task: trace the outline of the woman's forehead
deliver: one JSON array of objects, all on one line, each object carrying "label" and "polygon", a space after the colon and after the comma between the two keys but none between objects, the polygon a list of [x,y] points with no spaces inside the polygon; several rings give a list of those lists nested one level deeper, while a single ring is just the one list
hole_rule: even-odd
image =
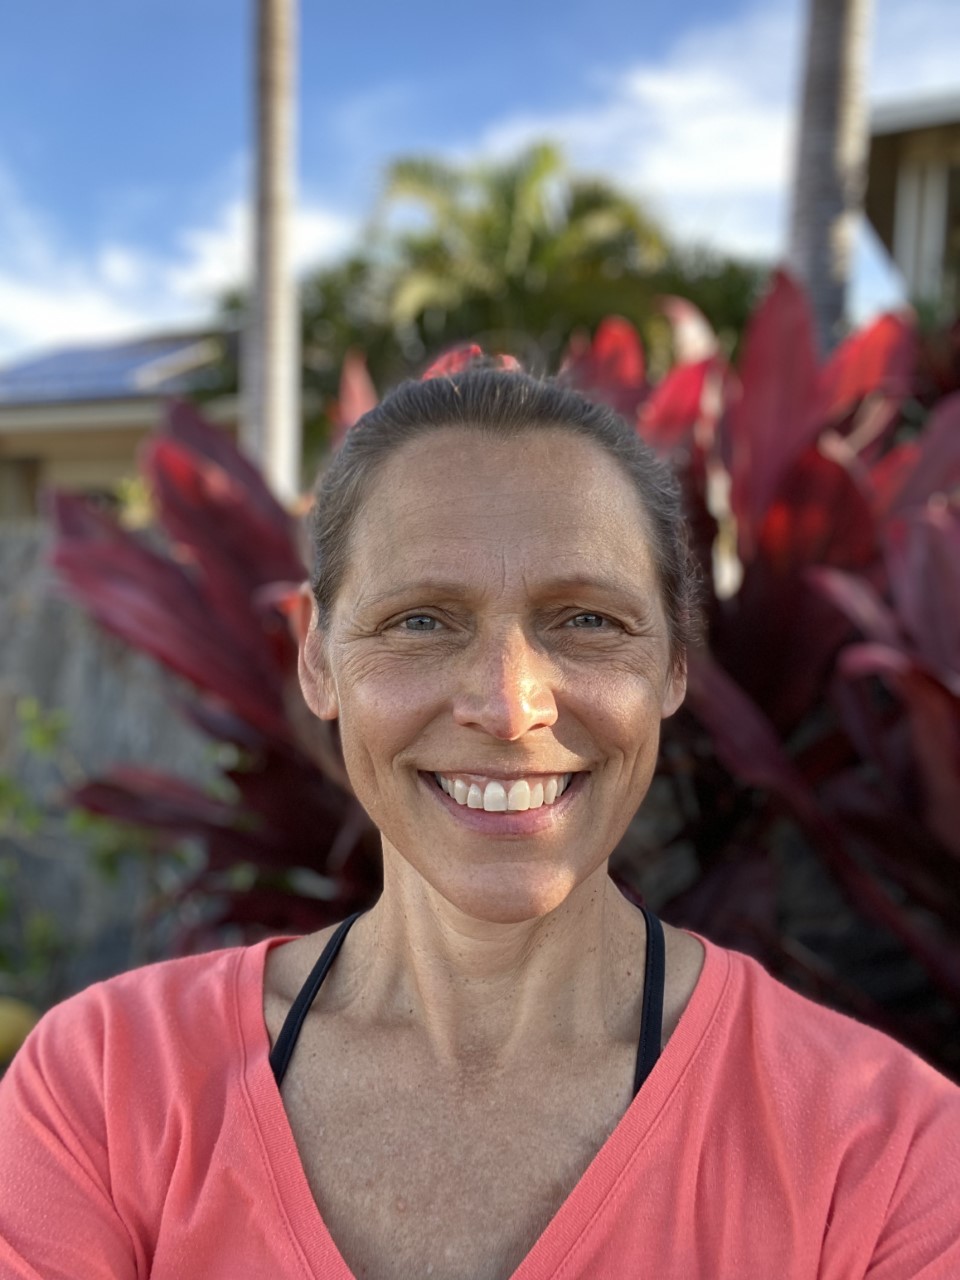
[{"label": "woman's forehead", "polygon": [[348,558],[348,578],[356,570],[365,580],[477,574],[511,576],[577,575],[616,568],[644,577],[650,572],[651,558],[645,520],[635,490],[621,466],[600,447],[563,429],[545,429],[502,440],[474,430],[448,429],[417,439],[388,460],[372,487],[354,526]]}]

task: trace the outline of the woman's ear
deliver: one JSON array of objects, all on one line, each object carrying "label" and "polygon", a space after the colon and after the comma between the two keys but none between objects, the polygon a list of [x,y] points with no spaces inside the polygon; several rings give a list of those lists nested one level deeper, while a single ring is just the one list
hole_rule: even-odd
[{"label": "woman's ear", "polygon": [[672,664],[665,686],[661,706],[661,718],[668,718],[678,710],[684,699],[687,688],[687,663],[685,657]]},{"label": "woman's ear", "polygon": [[335,685],[328,667],[324,637],[317,625],[318,609],[308,582],[302,583],[289,611],[288,618],[298,646],[298,675],[304,697],[312,712],[322,720],[334,720],[340,714]]}]

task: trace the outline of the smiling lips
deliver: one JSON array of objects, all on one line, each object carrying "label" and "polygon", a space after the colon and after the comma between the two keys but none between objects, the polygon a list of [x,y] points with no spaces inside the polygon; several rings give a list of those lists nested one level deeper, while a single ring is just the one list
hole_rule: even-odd
[{"label": "smiling lips", "polygon": [[472,809],[482,809],[489,812],[517,812],[553,805],[570,784],[574,774],[541,775],[532,780],[526,778],[489,780],[482,784],[459,776],[434,773],[433,776],[439,786],[460,806]]}]

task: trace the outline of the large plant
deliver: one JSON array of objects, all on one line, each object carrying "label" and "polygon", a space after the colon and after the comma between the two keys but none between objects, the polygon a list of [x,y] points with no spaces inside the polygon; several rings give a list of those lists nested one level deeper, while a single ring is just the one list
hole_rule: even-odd
[{"label": "large plant", "polygon": [[[638,340],[621,325],[608,325],[570,368],[571,375],[634,416],[641,434],[672,458],[681,475],[706,589],[707,646],[692,657],[687,712],[665,726],[664,773],[673,785],[666,857],[693,852],[694,880],[662,907],[668,918],[755,953],[789,977],[905,1038],[955,1073],[960,1065],[953,1027],[960,1001],[960,394],[931,395],[928,358],[919,364],[912,320],[890,314],[851,338],[822,366],[816,361],[808,300],[782,273],[751,320],[737,371],[712,352],[702,318],[681,316],[681,329],[696,323],[701,358],[680,364],[655,388],[644,384]],[[879,928],[899,945],[900,967],[916,967],[915,1010],[896,1009],[891,984],[851,980],[789,930],[791,864],[804,857],[817,859],[842,899],[833,924],[856,940]]]},{"label": "large plant", "polygon": [[[929,341],[919,351],[911,319],[889,315],[847,341],[824,366],[817,364],[807,300],[781,273],[751,320],[737,369],[726,362],[701,315],[676,298],[664,304],[675,328],[678,363],[659,383],[649,379],[640,342],[632,326],[613,318],[568,351],[560,376],[616,406],[679,469],[704,580],[707,645],[691,659],[689,709],[667,724],[656,801],[662,835],[660,857],[686,869],[657,903],[667,918],[756,953],[786,977],[900,1035],[953,1072],[960,1065],[943,1032],[960,1007],[960,503],[960,413],[954,340]],[[345,782],[335,745],[305,713],[295,682],[295,657],[283,605],[305,573],[299,531],[220,432],[180,408],[143,457],[156,500],[159,540],[135,536],[73,498],[58,497],[56,565],[74,592],[101,623],[189,679],[196,692],[181,708],[197,726],[241,751],[228,794],[213,796],[182,781],[124,768],[78,791],[80,805],[168,833],[203,837],[208,865],[187,889],[216,903],[207,923],[214,931],[229,921],[258,929],[311,929],[342,915],[377,892],[376,837]],[[806,944],[793,926],[789,884],[795,861],[815,861],[838,902],[838,928],[880,930],[919,976],[925,1003],[910,1014]],[[376,398],[360,357],[345,365],[339,406],[342,431]],[[644,883],[640,844],[626,844],[617,861],[622,874]],[[437,375],[472,358],[465,349],[428,371]]]}]

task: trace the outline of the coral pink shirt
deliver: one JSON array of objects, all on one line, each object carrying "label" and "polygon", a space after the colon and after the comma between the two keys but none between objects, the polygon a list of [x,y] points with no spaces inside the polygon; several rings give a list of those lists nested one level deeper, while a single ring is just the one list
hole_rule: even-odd
[{"label": "coral pink shirt", "polygon": [[[793,994],[750,959],[705,943],[706,963],[693,996],[651,1076],[511,1280],[655,1278],[659,1280],[954,1280],[960,1276],[960,1090],[891,1039]],[[268,1062],[269,1043],[262,1013],[263,968],[269,942],[154,965],[94,986],[51,1011],[33,1032],[0,1086],[0,1278],[4,1280],[261,1280],[352,1279],[314,1203]]]}]

